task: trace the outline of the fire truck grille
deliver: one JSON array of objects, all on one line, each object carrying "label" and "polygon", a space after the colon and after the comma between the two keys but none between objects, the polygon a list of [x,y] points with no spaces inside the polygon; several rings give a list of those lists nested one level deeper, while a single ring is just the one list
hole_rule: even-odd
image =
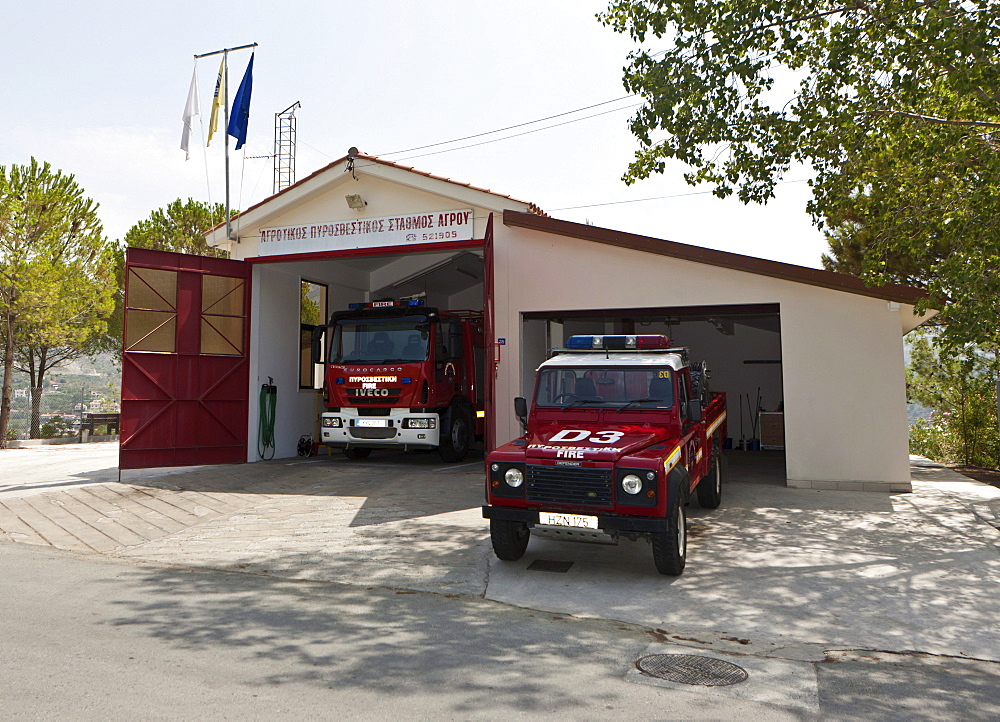
[{"label": "fire truck grille", "polygon": [[527,465],[526,493],[528,501],[581,505],[585,506],[606,507],[612,506],[612,469],[564,467],[537,465]]},{"label": "fire truck grille", "polygon": [[356,427],[350,427],[349,431],[352,437],[359,439],[387,439],[394,438],[398,431],[394,428],[378,428]]}]

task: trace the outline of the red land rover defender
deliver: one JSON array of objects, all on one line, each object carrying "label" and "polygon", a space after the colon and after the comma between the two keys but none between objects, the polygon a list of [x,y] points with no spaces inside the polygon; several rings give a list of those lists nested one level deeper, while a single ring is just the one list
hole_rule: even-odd
[{"label": "red land rover defender", "polygon": [[703,508],[719,507],[725,470],[726,405],[724,393],[708,391],[708,373],[704,364],[691,365],[686,348],[672,348],[664,335],[633,336],[573,336],[559,352],[539,367],[529,415],[525,398],[515,398],[515,410],[525,429],[524,435],[492,451],[487,458],[487,501],[482,514],[489,519],[493,549],[501,560],[515,561],[524,555],[532,529],[572,540],[595,536],[607,541],[645,537],[651,542],[655,566],[661,574],[681,575],[686,561],[686,506],[693,493]]}]

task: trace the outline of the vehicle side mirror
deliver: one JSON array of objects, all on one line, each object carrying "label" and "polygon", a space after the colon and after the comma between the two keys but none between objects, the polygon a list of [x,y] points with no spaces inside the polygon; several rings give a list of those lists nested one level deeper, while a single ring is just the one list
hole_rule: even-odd
[{"label": "vehicle side mirror", "polygon": [[527,419],[528,411],[527,402],[524,397],[514,397],[514,405],[515,413],[521,423],[522,429],[526,430],[527,424]]},{"label": "vehicle side mirror", "polygon": [[703,409],[700,400],[692,400],[688,402],[688,417],[690,421],[697,423],[702,421],[703,415]]},{"label": "vehicle side mirror", "polygon": [[326,329],[324,326],[319,326],[313,329],[311,355],[313,364],[317,364],[322,363],[322,338]]}]

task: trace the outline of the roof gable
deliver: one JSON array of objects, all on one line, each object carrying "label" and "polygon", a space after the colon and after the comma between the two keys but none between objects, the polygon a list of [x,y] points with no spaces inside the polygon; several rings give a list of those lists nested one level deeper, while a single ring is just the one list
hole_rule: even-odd
[{"label": "roof gable", "polygon": [[[516,199],[510,196],[419,170],[373,156],[359,153],[353,156],[344,156],[234,216],[233,223],[248,227],[259,227],[268,223],[268,219],[281,215],[297,205],[331,192],[351,178],[353,174],[366,173],[391,183],[396,183],[454,199],[464,204],[474,205],[498,212],[512,208],[528,214],[546,215],[535,203]],[[216,244],[224,240],[224,223],[220,223],[207,233],[209,244]]]}]

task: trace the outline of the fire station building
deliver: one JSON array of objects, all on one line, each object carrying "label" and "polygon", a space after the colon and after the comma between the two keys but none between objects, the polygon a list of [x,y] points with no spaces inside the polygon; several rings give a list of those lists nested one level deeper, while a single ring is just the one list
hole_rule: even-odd
[{"label": "fire station building", "polygon": [[728,394],[728,434],[735,448],[784,450],[786,482],[789,486],[894,491],[910,490],[902,336],[925,320],[913,312],[922,292],[904,286],[867,287],[854,277],[553,219],[533,204],[358,153],[333,163],[245,211],[233,220],[232,240],[220,226],[209,235],[209,244],[230,251],[230,260],[130,249],[128,257],[121,449],[122,468],[258,461],[261,385],[272,383],[278,388],[274,419],[275,458],[294,456],[301,436],[316,438],[322,370],[310,357],[312,327],[352,303],[388,298],[423,298],[428,306],[484,312],[485,446],[489,449],[521,434],[511,399],[531,395],[535,368],[572,334],[664,334],[711,368],[711,389]]}]

